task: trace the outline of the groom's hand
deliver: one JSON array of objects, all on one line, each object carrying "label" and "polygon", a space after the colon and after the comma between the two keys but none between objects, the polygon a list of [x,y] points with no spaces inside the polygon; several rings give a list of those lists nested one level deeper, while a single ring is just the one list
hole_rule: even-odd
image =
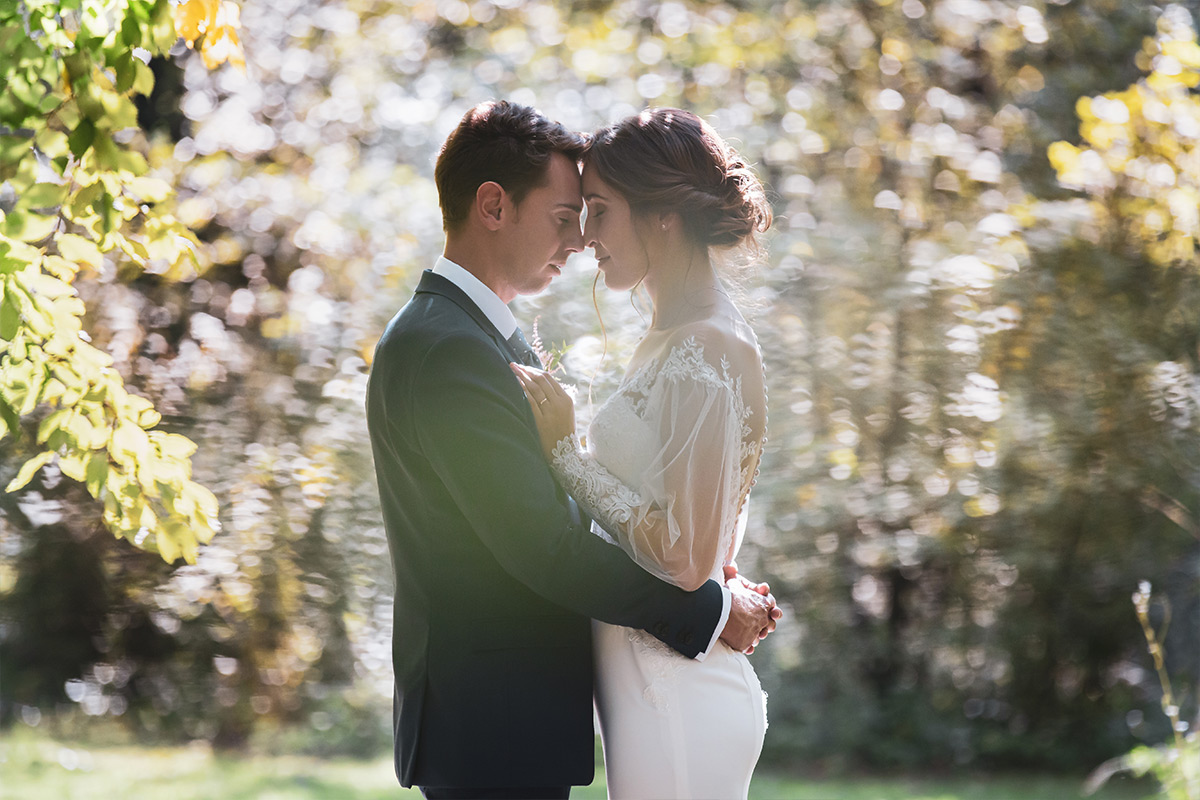
[{"label": "groom's hand", "polygon": [[759,642],[776,629],[777,622],[783,615],[783,611],[778,607],[767,583],[755,583],[739,573],[735,562],[723,567],[724,578],[727,585],[731,590],[737,585],[768,598],[772,606],[768,625],[759,632],[758,639],[753,645],[744,651],[748,654],[752,653]]},{"label": "groom's hand", "polygon": [[749,589],[736,580],[726,583],[731,593],[731,604],[729,618],[719,638],[734,650],[751,653],[756,645],[775,627],[775,614],[778,610],[773,597]]}]

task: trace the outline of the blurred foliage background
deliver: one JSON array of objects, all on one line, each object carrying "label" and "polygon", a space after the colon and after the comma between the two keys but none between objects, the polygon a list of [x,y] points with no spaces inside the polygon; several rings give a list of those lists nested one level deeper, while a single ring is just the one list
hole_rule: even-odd
[{"label": "blurred foliage background", "polygon": [[[574,128],[590,130],[654,104],[688,107],[706,118],[759,168],[778,213],[764,262],[740,268],[737,286],[762,343],[769,378],[770,433],[740,568],[771,585],[789,616],[753,659],[771,699],[764,763],[819,768],[1088,768],[1134,747],[1172,738],[1161,685],[1130,598],[1142,580],[1155,587],[1147,618],[1161,628],[1182,734],[1195,734],[1200,667],[1200,70],[1196,8],[1151,0],[770,0],[554,3],[519,0],[241,0],[242,71],[180,41],[145,61],[154,86],[115,140],[145,158],[147,174],[174,188],[169,211],[195,245],[163,256],[111,245],[66,276],[84,303],[83,327],[131,392],[151,400],[163,430],[192,440],[191,476],[218,499],[220,531],[186,563],[172,564],[107,532],[158,548],[107,520],[105,506],[55,458],[0,502],[0,724],[68,729],[110,719],[147,739],[330,754],[375,754],[389,747],[391,580],[362,410],[374,340],[442,248],[432,173],[437,148],[468,107],[494,96],[531,104]],[[517,317],[564,353],[565,373],[599,401],[611,390],[647,319],[645,303],[593,289],[594,262],[583,254],[545,296],[517,301]],[[53,408],[38,405],[0,441],[0,482],[41,451],[37,428]],[[21,176],[5,175],[0,211],[21,211]],[[10,11],[4,41],[27,35]],[[0,365],[8,382],[17,359],[9,347]]]}]

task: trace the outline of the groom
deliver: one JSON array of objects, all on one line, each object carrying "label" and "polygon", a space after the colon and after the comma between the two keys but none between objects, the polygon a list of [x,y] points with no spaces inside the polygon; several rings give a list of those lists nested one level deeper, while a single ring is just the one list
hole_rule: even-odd
[{"label": "groom", "polygon": [[390,322],[376,349],[367,395],[367,418],[396,584],[393,640],[395,765],[402,786],[420,785],[427,798],[568,797],[570,787],[593,780],[592,661],[589,618],[646,630],[687,657],[702,659],[720,637],[738,651],[753,645],[773,623],[772,600],[739,587],[732,591],[712,580],[692,594],[650,577],[620,550],[590,534],[574,503],[556,484],[541,452],[533,415],[508,362],[537,363],[506,304],[519,295],[541,293],[583,243],[579,223],[582,206],[578,166],[585,141],[531,108],[492,101],[470,110],[442,147],[435,174],[446,235],[444,255],[422,276],[414,296]]}]

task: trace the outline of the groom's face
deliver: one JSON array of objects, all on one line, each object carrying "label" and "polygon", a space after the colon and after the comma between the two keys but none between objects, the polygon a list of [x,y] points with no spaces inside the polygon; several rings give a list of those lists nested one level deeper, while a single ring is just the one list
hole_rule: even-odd
[{"label": "groom's face", "polygon": [[536,294],[546,289],[555,276],[559,275],[569,255],[582,250],[583,242],[580,220],[582,201],[580,175],[577,165],[564,155],[554,153],[551,158],[543,184],[529,191],[516,208],[506,238],[508,254],[506,261],[508,284],[516,294]]}]

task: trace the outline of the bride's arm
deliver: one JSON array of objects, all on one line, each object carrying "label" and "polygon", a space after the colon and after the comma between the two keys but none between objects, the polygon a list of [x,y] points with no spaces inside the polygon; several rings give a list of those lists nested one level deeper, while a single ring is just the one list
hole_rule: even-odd
[{"label": "bride's arm", "polygon": [[517,372],[529,398],[551,464],[569,492],[609,531],[636,562],[657,576],[688,590],[703,584],[730,546],[735,528],[740,480],[741,417],[734,386],[681,372],[660,379],[647,404],[654,453],[636,488],[624,484],[583,448],[574,432],[573,410],[565,409],[569,399],[553,379],[524,370]]}]

